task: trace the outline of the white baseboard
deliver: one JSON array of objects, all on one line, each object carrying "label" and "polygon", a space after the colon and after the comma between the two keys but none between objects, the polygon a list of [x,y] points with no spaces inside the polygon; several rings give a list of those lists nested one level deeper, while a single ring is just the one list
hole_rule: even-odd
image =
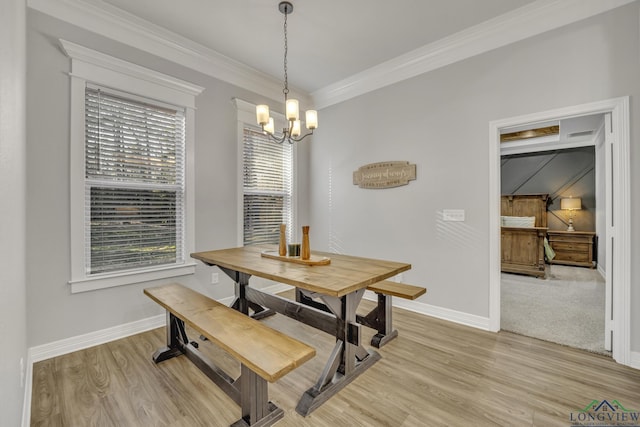
[{"label": "white baseboard", "polygon": [[[148,318],[86,334],[57,341],[51,343],[33,347],[29,349],[26,371],[22,426],[26,427],[30,425],[31,396],[32,390],[33,364],[37,362],[119,339],[163,326],[166,321],[166,314]],[[489,330],[489,318],[435,306],[416,301],[409,301],[396,298],[392,300],[394,306],[425,315],[484,330]],[[293,289],[292,286],[278,283],[261,290],[273,294]],[[640,369],[640,352],[631,352],[630,366],[636,369]],[[377,297],[374,292],[366,291],[364,297],[366,299],[376,301]],[[219,301],[229,305],[233,300],[234,296]]]},{"label": "white baseboard", "polygon": [[630,361],[629,366],[636,369],[640,369],[640,352],[636,352],[632,351],[630,353]]},{"label": "white baseboard", "polygon": [[30,348],[29,353],[30,362],[34,363],[54,357],[91,347],[163,326],[166,320],[165,314],[162,314],[137,321],[81,335]]},{"label": "white baseboard", "polygon": [[28,352],[25,382],[25,390],[23,407],[22,426],[27,427],[30,425],[31,400],[33,376],[33,364],[40,361],[66,354],[126,337],[160,327],[164,325],[166,321],[166,315],[162,314],[137,321],[77,336],[30,348]]},{"label": "white baseboard", "polygon": [[[416,301],[411,301],[398,298],[392,298],[393,306],[401,308],[421,314],[479,329],[485,330],[489,330],[489,318],[470,314],[431,305]],[[295,288],[292,286],[280,283],[278,283],[262,289],[261,290],[268,293],[275,294]],[[377,297],[375,293],[371,291],[365,291],[364,299],[377,301]]]},{"label": "white baseboard", "polygon": [[[485,330],[489,331],[489,318],[470,314],[427,304],[417,301],[413,301],[396,298],[392,298],[393,306],[397,307],[428,316],[479,329]],[[376,301],[377,297],[375,293],[371,291],[366,291],[364,297],[366,299]]]}]

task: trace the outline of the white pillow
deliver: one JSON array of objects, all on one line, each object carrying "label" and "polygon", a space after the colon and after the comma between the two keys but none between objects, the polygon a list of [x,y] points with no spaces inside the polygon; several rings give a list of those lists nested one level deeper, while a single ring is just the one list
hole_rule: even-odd
[{"label": "white pillow", "polygon": [[535,227],[535,216],[527,217],[503,216],[501,216],[501,225],[508,227]]}]

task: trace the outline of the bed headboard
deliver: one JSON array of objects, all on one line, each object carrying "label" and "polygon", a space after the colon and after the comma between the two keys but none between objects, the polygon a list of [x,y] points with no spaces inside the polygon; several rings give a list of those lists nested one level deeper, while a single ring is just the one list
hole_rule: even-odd
[{"label": "bed headboard", "polygon": [[501,200],[501,215],[506,216],[527,217],[535,216],[535,227],[547,227],[547,206],[549,199],[549,194],[519,194],[517,195],[502,195]]}]

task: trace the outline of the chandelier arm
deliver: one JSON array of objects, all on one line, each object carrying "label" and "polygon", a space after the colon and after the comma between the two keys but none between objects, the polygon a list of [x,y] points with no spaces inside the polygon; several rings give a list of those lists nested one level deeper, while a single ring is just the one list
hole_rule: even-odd
[{"label": "chandelier arm", "polygon": [[[311,135],[313,135],[313,131],[310,132],[299,138],[289,137],[288,139],[296,142],[300,142],[301,141],[307,137]],[[290,143],[292,143],[291,141]]]},{"label": "chandelier arm", "polygon": [[267,133],[268,137],[275,142],[281,144],[285,142],[285,141],[289,143],[289,144],[293,144],[295,142],[300,142],[310,135],[313,135],[313,131],[310,132],[306,134],[299,138],[292,137],[290,133],[285,130],[285,131],[282,136],[283,137],[278,138],[273,134]]},{"label": "chandelier arm", "polygon": [[281,144],[286,140],[287,140],[287,135],[285,134],[280,138],[278,138],[272,134],[268,134],[269,138],[273,140],[275,142]]}]

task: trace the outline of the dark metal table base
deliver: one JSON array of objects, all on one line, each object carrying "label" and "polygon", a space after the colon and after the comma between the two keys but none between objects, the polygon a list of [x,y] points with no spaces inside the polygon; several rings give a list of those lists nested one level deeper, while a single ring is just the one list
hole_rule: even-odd
[{"label": "dark metal table base", "polygon": [[156,364],[163,361],[183,354],[192,362],[236,403],[241,407],[242,417],[230,427],[267,427],[273,424],[284,416],[284,411],[268,400],[268,382],[243,364],[241,364],[241,375],[235,380],[221,369],[216,366],[197,350],[198,344],[194,342],[190,342],[187,336],[183,321],[167,311],[167,346],[159,349],[153,354],[153,359]]},{"label": "dark metal table base", "polygon": [[378,361],[381,357],[376,351],[368,352],[368,356],[364,360],[357,362],[355,368],[347,375],[332,367],[330,369],[334,371],[333,375],[328,375],[327,368],[338,359],[336,355],[342,352],[343,343],[336,343],[330,359],[317,383],[303,394],[296,407],[296,412],[305,417],[315,410],[331,397],[351,382],[367,369]]},{"label": "dark metal table base", "polygon": [[[371,339],[371,345],[377,348],[380,348],[398,336],[398,331],[393,329],[392,322],[392,297],[380,293],[376,293],[377,297],[377,304],[366,316],[356,315],[356,322],[378,331]],[[302,290],[296,288],[296,301],[308,306],[314,307],[320,310],[330,312],[329,308],[324,304],[316,301],[304,295]]]},{"label": "dark metal table base", "polygon": [[336,344],[326,364],[315,385],[305,392],[295,410],[305,417],[380,359],[378,352],[366,350],[361,343],[361,325],[356,322],[356,310],[366,290],[362,289],[340,297],[334,297],[322,294],[299,290],[306,298],[322,300],[315,305],[311,305],[291,300],[257,290],[248,286],[251,275],[224,268],[220,268],[236,282],[236,300],[233,307],[247,315],[250,309],[259,314],[267,307],[272,311],[287,316],[330,334],[336,338]]}]

